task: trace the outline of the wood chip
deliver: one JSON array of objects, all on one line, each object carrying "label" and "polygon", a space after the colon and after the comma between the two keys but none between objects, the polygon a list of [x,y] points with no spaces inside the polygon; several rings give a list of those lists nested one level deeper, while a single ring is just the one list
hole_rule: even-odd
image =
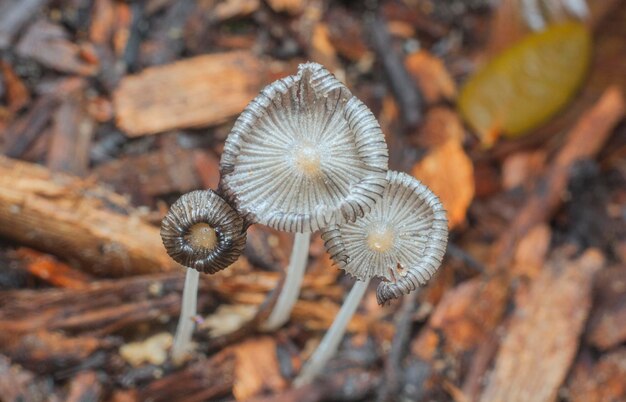
[{"label": "wood chip", "polygon": [[465,136],[465,132],[461,120],[456,112],[447,107],[441,106],[430,108],[424,116],[424,122],[417,132],[413,141],[418,147],[429,148],[445,144],[449,140],[453,140],[461,144]]},{"label": "wood chip", "polygon": [[66,400],[66,402],[81,402],[96,401],[100,400],[102,392],[102,385],[99,380],[96,372],[92,371],[84,371],[77,374],[71,381],[69,386],[70,390]]},{"label": "wood chip", "polygon": [[25,248],[19,248],[15,253],[18,258],[25,260],[26,268],[29,273],[42,280],[55,286],[73,289],[84,289],[94,279],[90,276],[82,271],[77,270],[47,254],[41,253],[31,249]]},{"label": "wood chip", "polygon": [[457,356],[477,348],[489,339],[490,334],[499,323],[504,312],[504,305],[508,292],[506,284],[501,277],[493,277],[488,280],[477,278],[465,282],[453,289],[446,292],[428,321],[427,327],[411,345],[411,349],[414,354],[427,361],[433,361],[442,352],[450,356]]},{"label": "wood chip", "polygon": [[602,272],[598,275],[595,287],[596,301],[596,305],[591,317],[587,337],[589,343],[601,350],[606,350],[616,346],[626,341],[626,266],[621,266],[608,269]]},{"label": "wood chip", "polygon": [[588,365],[583,362],[577,364],[570,380],[568,389],[569,401],[574,402],[597,402],[622,401],[626,400],[626,363],[626,348],[623,347],[604,355],[600,358],[599,362],[593,365]]},{"label": "wood chip", "polygon": [[10,64],[0,60],[0,73],[2,73],[2,77],[0,81],[3,81],[9,111],[14,113],[20,110],[29,103],[31,99],[29,91],[25,84],[14,71]]},{"label": "wood chip", "polygon": [[173,146],[162,148],[156,151],[141,154],[122,157],[103,164],[93,169],[93,173],[100,181],[110,184],[117,192],[130,195],[134,202],[140,205],[146,205],[156,196],[178,192],[182,193],[201,188],[203,184],[196,170],[195,159],[198,151],[188,150]]},{"label": "wood chip", "polygon": [[249,52],[238,51],[196,57],[163,66],[148,68],[138,75],[124,77],[114,95],[114,106],[118,126],[130,136],[134,137],[182,128],[207,126],[223,122],[242,111],[247,104],[259,91],[262,79],[262,72],[259,60]]},{"label": "wood chip", "polygon": [[86,110],[86,100],[82,88],[64,97],[53,118],[53,124],[47,161],[47,165],[51,170],[81,176],[86,175],[89,167],[91,143],[95,132],[95,124]]},{"label": "wood chip", "polygon": [[285,12],[291,14],[297,14],[301,12],[304,8],[306,4],[304,0],[268,0],[268,3],[273,10],[277,12]]},{"label": "wood chip", "polygon": [[80,180],[75,177],[61,174],[55,174],[40,166],[0,157],[0,235],[26,245],[45,250],[77,263],[91,272],[109,275],[123,275],[171,270],[175,265],[163,248],[158,229],[143,222],[138,212],[132,208],[124,198],[99,185]]},{"label": "wood chip", "polygon": [[530,186],[536,179],[538,175],[544,170],[547,156],[545,150],[540,150],[533,151],[523,151],[512,154],[506,158],[502,166],[502,185],[505,190],[510,190],[520,186]]},{"label": "wood chip", "polygon": [[465,221],[466,213],[474,194],[474,172],[472,163],[459,142],[455,140],[449,140],[444,144],[435,148],[423,159],[412,168],[412,175],[425,184],[438,196],[446,209],[450,228],[457,227]]},{"label": "wood chip", "polygon": [[261,338],[251,339],[234,347],[236,357],[233,393],[236,399],[241,401],[266,391],[276,392],[286,388],[287,383],[281,375],[276,353],[276,344],[274,339],[270,337],[259,337]]},{"label": "wood chip", "polygon": [[427,104],[433,104],[456,99],[457,91],[454,81],[442,61],[425,50],[410,54],[405,60],[405,66],[419,87]]},{"label": "wood chip", "polygon": [[0,3],[0,49],[4,50],[11,45],[13,39],[23,26],[29,22],[41,8],[49,2],[49,0],[5,0]]},{"label": "wood chip", "polygon": [[497,357],[494,371],[480,400],[485,402],[490,401],[556,401],[559,388],[563,382],[577,351],[579,339],[591,306],[592,276],[605,264],[602,254],[596,250],[589,250],[576,260],[572,260],[558,252],[531,287],[530,294],[525,305],[518,306],[503,341]]},{"label": "wood chip", "polygon": [[71,41],[68,34],[61,26],[53,24],[45,20],[41,19],[33,24],[28,30],[16,47],[16,51],[20,56],[31,58],[48,67],[58,71],[88,76],[95,75],[98,69],[97,65],[86,61],[82,56],[81,46]]}]

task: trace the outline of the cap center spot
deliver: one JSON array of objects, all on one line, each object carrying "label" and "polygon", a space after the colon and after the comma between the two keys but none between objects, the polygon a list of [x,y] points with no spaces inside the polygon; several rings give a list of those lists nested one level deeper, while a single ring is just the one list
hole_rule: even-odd
[{"label": "cap center spot", "polygon": [[218,240],[216,230],[206,223],[196,223],[190,228],[189,233],[184,237],[194,249],[200,249],[213,250],[217,245]]},{"label": "cap center spot", "polygon": [[393,247],[394,241],[394,231],[386,226],[378,226],[370,229],[367,238],[367,244],[370,250],[381,253],[385,252],[389,250]]},{"label": "cap center spot", "polygon": [[310,144],[306,144],[308,145],[303,145],[297,148],[294,155],[295,163],[296,168],[302,173],[308,176],[315,176],[320,173],[321,157],[319,152],[317,148]]}]

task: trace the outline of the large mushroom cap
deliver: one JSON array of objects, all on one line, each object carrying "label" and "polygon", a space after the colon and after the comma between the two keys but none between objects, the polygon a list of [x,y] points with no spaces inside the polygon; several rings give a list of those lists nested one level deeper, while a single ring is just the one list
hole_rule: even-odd
[{"label": "large mushroom cap", "polygon": [[377,291],[378,302],[382,305],[385,301],[407,294],[428,281],[440,265],[446,250],[448,232],[446,215],[439,200],[427,187],[411,176],[404,173],[390,171],[387,177],[389,181],[381,199],[368,214],[352,223],[331,226],[322,232],[326,249],[335,263],[348,273],[361,280],[376,276],[384,278]]},{"label": "large mushroom cap", "polygon": [[204,273],[213,274],[231,265],[242,253],[246,243],[246,234],[244,221],[236,211],[216,193],[211,190],[193,191],[182,196],[173,204],[162,222],[161,231],[162,240],[168,254],[176,261],[184,266]]},{"label": "large mushroom cap", "polygon": [[239,117],[226,141],[220,167],[222,178],[221,187],[228,198],[234,201],[239,211],[249,220],[262,223],[277,229],[292,232],[312,232],[333,223],[352,221],[368,212],[380,197],[386,183],[388,153],[383,134],[372,112],[320,64],[308,63],[300,65],[298,74],[278,80],[267,87],[247,106]]}]

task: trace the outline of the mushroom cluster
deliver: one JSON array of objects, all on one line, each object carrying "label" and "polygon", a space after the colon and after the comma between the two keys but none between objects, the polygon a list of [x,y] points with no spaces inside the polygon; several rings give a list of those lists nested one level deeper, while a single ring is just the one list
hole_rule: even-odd
[{"label": "mushroom cluster", "polygon": [[240,115],[226,141],[220,164],[221,179],[217,190],[195,191],[182,196],[172,207],[163,221],[161,233],[168,255],[188,268],[180,318],[172,352],[173,360],[181,360],[188,351],[192,333],[199,272],[212,274],[227,267],[237,259],[245,247],[247,226],[258,223],[283,231],[295,233],[294,247],[282,291],[264,329],[275,329],[285,323],[298,296],[308,256],[310,233],[320,230],[328,252],[339,267],[358,279],[331,328],[297,380],[300,384],[311,381],[335,351],[349,321],[366,291],[371,277],[383,278],[376,295],[380,304],[416,289],[432,276],[442,261],[447,242],[447,221],[439,200],[429,189],[409,175],[388,171],[388,150],[382,131],[372,112],[320,64],[307,63],[299,66],[297,74],[279,80],[264,88]]}]

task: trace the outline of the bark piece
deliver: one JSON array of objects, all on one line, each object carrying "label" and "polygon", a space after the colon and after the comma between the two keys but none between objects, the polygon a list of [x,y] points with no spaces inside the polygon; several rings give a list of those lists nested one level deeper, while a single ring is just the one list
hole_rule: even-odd
[{"label": "bark piece", "polygon": [[456,99],[457,91],[454,81],[442,61],[425,50],[410,54],[405,60],[405,65],[409,73],[416,82],[420,89],[427,104],[433,104]]},{"label": "bark piece", "polygon": [[456,112],[447,107],[442,106],[429,109],[425,115],[423,124],[412,140],[417,146],[427,149],[445,144],[449,140],[453,140],[461,144],[465,136],[465,132],[461,120]]},{"label": "bark piece", "polygon": [[193,364],[182,370],[177,371],[161,379],[152,382],[138,392],[137,400],[144,401],[164,402],[175,401],[204,401],[230,392],[233,387],[236,356],[233,348],[227,348],[217,354]]},{"label": "bark piece", "polygon": [[23,116],[15,120],[6,130],[3,134],[4,138],[3,153],[10,157],[21,157],[44,131],[50,121],[59,102],[55,96],[50,95],[38,98],[32,105],[29,111]]},{"label": "bark piece", "polygon": [[445,293],[429,320],[427,327],[413,343],[411,347],[414,354],[427,361],[432,362],[437,358],[440,352],[450,356],[453,360],[462,354],[477,348],[489,339],[490,334],[499,323],[504,312],[503,301],[507,298],[508,291],[503,277],[494,277],[487,280],[483,278],[476,278],[466,282]]},{"label": "bark piece", "polygon": [[131,207],[124,198],[97,184],[62,174],[54,174],[40,166],[0,157],[0,235],[29,246],[47,251],[79,264],[89,272],[116,276],[169,270],[175,266],[162,245],[158,229],[143,222],[137,211]]},{"label": "bark piece", "polygon": [[626,377],[626,348],[620,348],[601,357],[597,364],[591,365],[580,362],[575,368],[569,383],[569,393],[571,402],[596,402],[619,401],[626,400],[626,383],[624,380]]},{"label": "bark piece", "polygon": [[88,114],[85,107],[86,101],[82,87],[63,98],[61,105],[54,114],[52,132],[47,160],[47,166],[52,170],[82,176],[86,175],[88,171],[91,144],[95,128],[94,122]]},{"label": "bark piece", "polygon": [[281,375],[276,353],[276,343],[271,337],[261,337],[254,339],[248,340],[234,347],[236,356],[233,393],[237,400],[243,400],[259,394],[265,391],[269,391],[275,393],[286,388],[286,382]]},{"label": "bark piece", "polygon": [[465,221],[466,213],[474,195],[474,169],[471,161],[463,149],[459,141],[452,139],[447,141],[442,145],[434,148],[428,155],[414,166],[412,170],[412,175],[425,184],[438,196],[446,209],[450,228],[454,228]]},{"label": "bark piece", "polygon": [[622,266],[603,271],[599,274],[597,280],[595,287],[595,292],[597,296],[596,306],[592,314],[588,331],[587,338],[590,344],[602,350],[606,350],[618,345],[626,340],[626,267]]},{"label": "bark piece", "polygon": [[511,261],[517,242],[533,227],[540,223],[547,221],[562,203],[573,165],[581,160],[594,158],[604,145],[615,127],[624,116],[625,106],[623,95],[620,89],[616,87],[609,87],[592,108],[582,115],[575,125],[570,131],[565,142],[543,176],[534,192],[512,221],[509,228],[500,238],[494,247],[493,252],[494,264],[501,269],[508,267]]},{"label": "bark piece", "polygon": [[76,375],[72,380],[70,384],[70,390],[66,400],[68,402],[80,402],[99,401],[102,393],[102,385],[98,379],[95,371],[85,371]]},{"label": "bark piece", "polygon": [[137,75],[124,77],[114,95],[114,105],[118,126],[133,137],[156,133],[179,128],[198,127],[221,123],[240,112],[258,91],[262,80],[262,72],[259,60],[249,52],[237,51],[196,57],[163,66],[150,68]]},{"label": "bark piece", "polygon": [[548,266],[534,282],[525,304],[517,308],[503,341],[497,357],[494,371],[480,400],[485,402],[490,401],[556,401],[558,390],[566,376],[578,348],[579,339],[591,306],[592,277],[604,264],[603,256],[599,251],[589,250],[575,261],[560,253],[553,257]]},{"label": "bark piece", "polygon": [[48,67],[59,71],[69,73],[87,76],[92,76],[97,72],[98,66],[88,61],[83,55],[84,50],[80,45],[70,41],[68,33],[60,26],[51,23],[43,19],[34,23],[28,30],[16,47],[16,52],[23,57],[31,58]]},{"label": "bark piece", "polygon": [[25,260],[26,269],[31,274],[43,280],[56,286],[74,289],[84,289],[93,278],[85,273],[72,268],[66,264],[61,262],[49,255],[41,253],[31,249],[24,248],[20,248],[15,253],[18,258]]},{"label": "bark piece", "polygon": [[20,402],[24,401],[35,402],[50,402],[55,400],[52,390],[52,385],[50,381],[42,380],[37,379],[34,373],[26,370],[18,365],[12,364],[11,360],[0,354],[0,395],[2,395],[3,401],[10,402]]},{"label": "bark piece", "polygon": [[188,150],[175,147],[165,147],[159,150],[138,155],[128,156],[105,163],[95,168],[93,172],[100,181],[112,185],[115,190],[123,194],[129,194],[135,203],[146,205],[156,196],[176,192],[184,193],[204,186],[196,169],[196,157],[201,151]]},{"label": "bark piece", "polygon": [[0,349],[15,362],[19,363],[28,369],[39,373],[54,372],[60,369],[64,369],[81,365],[95,352],[100,349],[110,347],[110,342],[106,340],[88,336],[68,337],[62,334],[39,329],[17,336],[10,332],[3,332],[0,336]]},{"label": "bark piece", "polygon": [[291,14],[297,14],[301,12],[304,8],[306,4],[304,0],[268,0],[268,3],[273,10],[277,12],[285,12]]},{"label": "bark piece", "polygon": [[99,281],[91,282],[84,289],[57,288],[37,290],[16,290],[0,292],[0,326],[4,329],[3,333],[13,336],[33,332],[38,329],[72,331],[88,331],[92,333],[106,334],[136,323],[145,322],[170,314],[176,314],[180,307],[180,295],[184,281],[184,275],[177,273],[126,278],[110,281]]},{"label": "bark piece", "polygon": [[[6,96],[8,107],[8,109],[12,114],[18,111],[28,104],[31,100],[29,91],[25,84],[15,72],[11,65],[7,62],[0,60],[0,72],[2,75],[0,81],[4,81],[0,85],[4,84],[4,91],[6,92]],[[0,99],[3,97],[2,90],[0,87]]]},{"label": "bark piece", "polygon": [[13,39],[22,27],[29,22],[38,11],[41,8],[49,2],[49,0],[5,0],[0,3],[0,50],[7,49],[11,44]]}]

